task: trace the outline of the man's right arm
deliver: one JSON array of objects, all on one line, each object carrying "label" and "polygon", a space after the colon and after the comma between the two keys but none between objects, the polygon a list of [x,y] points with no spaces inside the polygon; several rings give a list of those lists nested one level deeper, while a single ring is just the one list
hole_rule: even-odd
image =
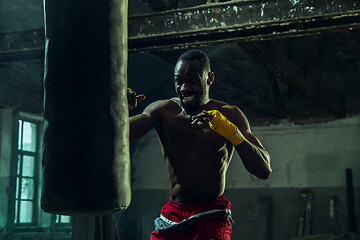
[{"label": "man's right arm", "polygon": [[150,129],[152,129],[154,125],[154,121],[151,115],[146,115],[148,114],[141,113],[141,114],[130,117],[130,134],[129,138],[130,142],[131,143],[137,140],[147,133]]},{"label": "man's right arm", "polygon": [[133,142],[137,140],[143,136],[150,130],[155,127],[158,121],[161,116],[160,114],[162,109],[166,103],[166,101],[162,100],[160,100],[152,103],[144,109],[144,111],[140,114],[130,117],[129,121],[130,123],[130,137],[129,135],[130,142]]}]

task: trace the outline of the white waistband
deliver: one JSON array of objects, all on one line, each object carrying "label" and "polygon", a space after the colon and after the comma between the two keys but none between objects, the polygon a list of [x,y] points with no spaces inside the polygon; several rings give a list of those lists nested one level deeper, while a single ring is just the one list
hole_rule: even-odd
[{"label": "white waistband", "polygon": [[191,216],[187,219],[184,220],[180,222],[175,222],[168,219],[161,214],[160,215],[160,219],[161,219],[165,222],[171,225],[181,224],[179,223],[186,221],[190,219],[197,218],[202,216],[211,214],[219,212],[225,212],[225,215],[229,215],[231,214],[231,210],[229,209],[214,209],[216,210],[212,210],[195,214]]}]

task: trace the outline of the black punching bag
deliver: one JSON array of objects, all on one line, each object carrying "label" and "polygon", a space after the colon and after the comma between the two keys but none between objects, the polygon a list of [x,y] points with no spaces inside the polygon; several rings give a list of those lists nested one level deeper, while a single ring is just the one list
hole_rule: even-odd
[{"label": "black punching bag", "polygon": [[45,99],[45,128],[43,156],[43,177],[41,206],[45,212],[67,215],[102,215],[127,208],[130,203],[131,194],[130,175],[128,109],[126,93],[127,81],[127,0],[44,0],[45,22],[45,66],[44,77]]}]

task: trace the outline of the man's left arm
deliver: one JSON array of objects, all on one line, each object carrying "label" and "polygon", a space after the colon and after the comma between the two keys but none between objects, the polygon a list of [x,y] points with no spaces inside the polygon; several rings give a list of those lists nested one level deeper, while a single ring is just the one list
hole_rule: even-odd
[{"label": "man's left arm", "polygon": [[235,148],[241,158],[246,169],[252,174],[261,179],[267,179],[272,171],[270,164],[270,155],[260,142],[255,135],[251,132],[249,123],[246,117],[240,109],[236,107],[230,106],[224,109],[224,113],[230,122],[231,122],[238,127],[238,131],[240,132],[244,139],[240,144],[235,145]]},{"label": "man's left arm", "polygon": [[270,164],[270,158],[269,154],[259,141],[251,132],[249,124],[247,119],[240,109],[234,106],[229,106],[227,105],[218,110],[203,111],[203,112],[193,117],[193,123],[200,120],[207,121],[211,129],[212,129],[224,137],[232,143],[240,156],[246,169],[252,174],[261,179],[267,179],[271,172],[272,172]]}]

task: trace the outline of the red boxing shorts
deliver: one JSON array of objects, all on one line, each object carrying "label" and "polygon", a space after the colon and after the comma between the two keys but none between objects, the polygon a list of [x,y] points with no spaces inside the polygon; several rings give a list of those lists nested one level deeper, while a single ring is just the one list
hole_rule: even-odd
[{"label": "red boxing shorts", "polygon": [[226,199],[224,195],[222,195],[213,200],[191,203],[177,203],[170,199],[168,203],[162,208],[160,217],[154,220],[155,230],[152,232],[150,240],[227,240],[231,240],[231,226],[233,222],[231,215],[231,203]]}]

